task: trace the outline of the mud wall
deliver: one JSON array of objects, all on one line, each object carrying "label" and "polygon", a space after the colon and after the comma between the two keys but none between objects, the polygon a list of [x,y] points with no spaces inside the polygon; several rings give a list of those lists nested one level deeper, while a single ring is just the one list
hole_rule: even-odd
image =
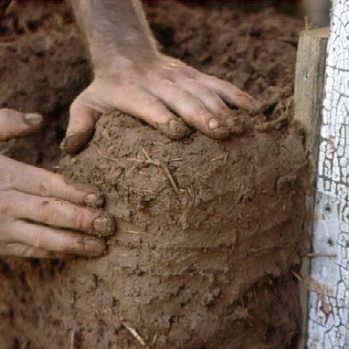
[{"label": "mud wall", "polygon": [[[75,179],[99,185],[107,193],[107,209],[118,218],[119,233],[109,241],[109,253],[104,258],[87,260],[80,258],[61,261],[44,261],[3,258],[0,265],[0,279],[2,290],[0,297],[0,347],[33,349],[50,348],[175,348],[259,348],[296,348],[301,322],[297,277],[305,238],[303,227],[305,218],[304,193],[307,187],[307,164],[302,132],[292,120],[292,91],[297,34],[301,24],[297,20],[269,11],[256,15],[246,15],[231,11],[190,10],[178,5],[164,3],[147,8],[152,25],[164,50],[208,73],[227,79],[266,102],[268,107],[264,113],[253,117],[242,112],[234,111],[244,125],[244,133],[224,142],[213,141],[195,132],[183,142],[172,142],[149,127],[129,116],[118,113],[103,116],[98,123],[95,135],[87,148],[75,158],[66,157],[61,163],[61,171]],[[31,38],[42,33],[43,28],[27,35]],[[56,119],[65,122],[58,109]],[[53,30],[44,33],[48,36],[56,36]],[[16,85],[9,83],[8,87],[16,91]],[[29,45],[22,40],[20,45]],[[48,60],[44,53],[41,59]]]}]

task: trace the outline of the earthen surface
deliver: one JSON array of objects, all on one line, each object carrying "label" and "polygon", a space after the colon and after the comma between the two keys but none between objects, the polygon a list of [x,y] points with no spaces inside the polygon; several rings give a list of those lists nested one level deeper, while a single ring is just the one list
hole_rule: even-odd
[{"label": "earthen surface", "polygon": [[[228,80],[263,101],[269,106],[263,114],[252,116],[242,111],[232,110],[244,126],[242,132],[224,141],[212,140],[196,132],[181,141],[171,141],[150,127],[131,117],[117,112],[104,116],[98,121],[95,135],[85,150],[75,157],[65,157],[61,162],[61,171],[76,180],[92,183],[100,187],[107,195],[106,209],[117,217],[118,234],[108,241],[110,253],[99,259],[72,258],[62,261],[43,261],[2,258],[0,265],[0,348],[53,349],[59,348],[100,349],[110,348],[233,349],[261,349],[296,348],[301,324],[298,283],[301,256],[304,252],[305,191],[307,187],[307,161],[303,146],[303,134],[292,119],[293,113],[292,97],[297,34],[303,25],[299,21],[270,10],[259,14],[246,14],[230,11],[191,9],[172,3],[164,3],[146,7],[152,27],[164,51],[206,72]],[[41,56],[31,52],[26,66],[31,68],[31,74],[52,81],[52,100],[49,104],[58,126],[64,129],[66,114],[64,110],[74,96],[70,94],[60,101],[54,93],[57,89],[56,75],[49,70],[40,70],[30,63],[42,60],[41,64],[50,64],[53,72],[56,66],[72,67],[74,59],[79,61],[81,70],[76,70],[75,85],[82,88],[87,82],[83,75],[89,72],[80,36],[70,21],[57,29],[51,23],[25,35],[6,32],[0,35],[0,53],[9,43],[21,50],[29,49],[36,36],[62,44],[62,56],[68,46],[74,57],[51,62],[45,50]],[[41,151],[41,157],[26,157],[25,161],[45,165],[50,164],[58,147],[50,154],[47,149]],[[39,89],[31,92],[21,103],[22,107],[41,108],[36,99],[45,93]],[[19,91],[18,76],[13,68],[6,86],[14,94]],[[19,157],[24,154],[13,150],[25,143],[15,143],[7,153]],[[68,33],[80,44],[69,47]],[[56,18],[62,18],[65,9],[59,5]],[[16,99],[8,97],[8,105],[16,108]],[[26,141],[33,146],[38,140],[34,138]],[[13,64],[21,64],[15,60],[21,54],[13,56]],[[0,63],[0,71],[6,67],[6,63]],[[55,136],[57,146],[62,136]],[[44,130],[42,138],[48,137]]]}]

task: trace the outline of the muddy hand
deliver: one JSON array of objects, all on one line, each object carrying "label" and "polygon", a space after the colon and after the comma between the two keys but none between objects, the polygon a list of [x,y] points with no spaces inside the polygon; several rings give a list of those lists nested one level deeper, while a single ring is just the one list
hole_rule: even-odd
[{"label": "muddy hand", "polygon": [[37,131],[42,127],[43,123],[43,118],[40,114],[34,113],[23,113],[10,109],[0,109],[0,141],[5,141],[9,139],[30,134]]},{"label": "muddy hand", "polygon": [[[89,186],[83,186],[75,187],[67,183],[63,177],[45,170],[26,165],[0,155],[0,254],[27,257],[62,257],[68,254],[74,254],[86,256],[101,256],[105,250],[105,244],[103,240],[93,235],[105,235],[114,233],[114,221],[106,214],[84,206],[101,202],[101,197],[97,190]],[[79,232],[89,233],[89,235],[83,234]]]},{"label": "muddy hand", "polygon": [[[69,254],[78,254],[88,256],[96,256],[104,253],[105,247],[104,241],[92,236],[83,235],[77,232],[86,232],[99,235],[110,234],[114,232],[114,222],[110,217],[97,211],[83,206],[101,203],[101,197],[97,190],[89,186],[84,186],[75,187],[67,183],[62,176],[15,161],[0,155],[0,254],[29,257],[59,257]],[[32,113],[26,114],[9,109],[0,109],[0,141],[2,141],[32,133],[40,129],[43,123],[43,118],[40,114]]]},{"label": "muddy hand", "polygon": [[[87,205],[97,205],[102,203],[101,196],[95,188],[84,185],[72,185],[66,182],[62,176],[15,161],[0,155],[0,254],[27,257],[61,257],[67,254],[77,254],[87,256],[97,256],[103,254],[105,249],[104,241],[93,236],[80,234],[85,233],[102,235],[114,233],[114,221],[104,213],[85,207]],[[25,114],[9,109],[0,109],[0,141],[3,141],[32,133],[40,129],[43,123],[43,118],[40,114],[32,113]]]},{"label": "muddy hand", "polygon": [[211,138],[222,139],[229,136],[233,123],[231,111],[226,104],[235,106],[249,111],[253,111],[259,108],[259,103],[250,96],[232,85],[217,78],[203,74],[179,61],[166,56],[162,56],[150,63],[144,63],[139,66],[134,65],[110,73],[106,72],[101,72],[87,89],[81,93],[73,103],[70,110],[70,120],[67,131],[67,137],[64,143],[65,150],[69,153],[77,152],[89,139],[93,133],[95,123],[101,114],[116,109],[137,117],[147,122],[172,139],[179,139],[186,135],[190,132],[188,125],[200,131]]}]

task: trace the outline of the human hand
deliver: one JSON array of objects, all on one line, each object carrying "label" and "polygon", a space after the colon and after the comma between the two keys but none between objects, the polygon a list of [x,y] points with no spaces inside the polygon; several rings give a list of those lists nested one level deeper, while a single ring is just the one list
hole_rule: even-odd
[{"label": "human hand", "polygon": [[23,113],[10,109],[0,109],[0,141],[6,141],[12,138],[23,136],[30,134],[37,131],[42,127],[43,123],[43,118],[40,114],[34,113]]},{"label": "human hand", "polygon": [[135,116],[145,121],[172,139],[179,139],[191,132],[186,123],[212,138],[223,139],[228,137],[235,125],[235,121],[232,117],[232,112],[227,105],[232,105],[253,112],[261,107],[259,102],[229,83],[212,76],[206,75],[179,61],[164,55],[158,55],[156,59],[140,62],[133,62],[123,66],[97,70],[93,83],[77,97],[70,108],[70,119],[63,147],[66,152],[73,153],[78,152],[88,141],[93,133],[96,121],[102,114],[117,109]]},{"label": "human hand", "polygon": [[[103,202],[102,197],[96,188],[88,185],[75,185],[68,183],[63,176],[38,168],[24,164],[0,155],[0,254],[25,257],[45,257],[56,258],[71,254],[87,256],[98,256],[103,254],[106,248],[104,240],[92,235],[109,235],[114,233],[115,227],[113,219],[105,213],[85,206],[91,205],[100,206]],[[23,114],[9,109],[0,109],[0,140],[5,140],[37,130],[42,125],[42,117],[38,114]],[[25,121],[26,119],[35,120],[34,125]]]}]

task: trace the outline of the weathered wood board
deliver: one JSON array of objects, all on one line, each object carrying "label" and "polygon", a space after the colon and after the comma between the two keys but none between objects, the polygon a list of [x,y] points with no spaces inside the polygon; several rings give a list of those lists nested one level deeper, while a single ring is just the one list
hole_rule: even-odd
[{"label": "weathered wood board", "polygon": [[[298,46],[295,82],[295,119],[302,124],[305,134],[305,145],[311,170],[311,180],[312,190],[306,195],[306,206],[308,213],[308,217],[306,229],[310,242],[313,226],[313,220],[312,213],[314,209],[314,195],[316,183],[316,177],[319,148],[319,138],[320,126],[322,118],[322,110],[326,62],[326,55],[329,31],[327,27],[322,29],[308,30],[301,32]],[[308,285],[310,265],[308,256],[304,256],[303,260],[302,275],[304,282],[300,284],[300,289],[301,301],[303,312],[303,334],[299,348],[304,349],[307,320]]]}]

